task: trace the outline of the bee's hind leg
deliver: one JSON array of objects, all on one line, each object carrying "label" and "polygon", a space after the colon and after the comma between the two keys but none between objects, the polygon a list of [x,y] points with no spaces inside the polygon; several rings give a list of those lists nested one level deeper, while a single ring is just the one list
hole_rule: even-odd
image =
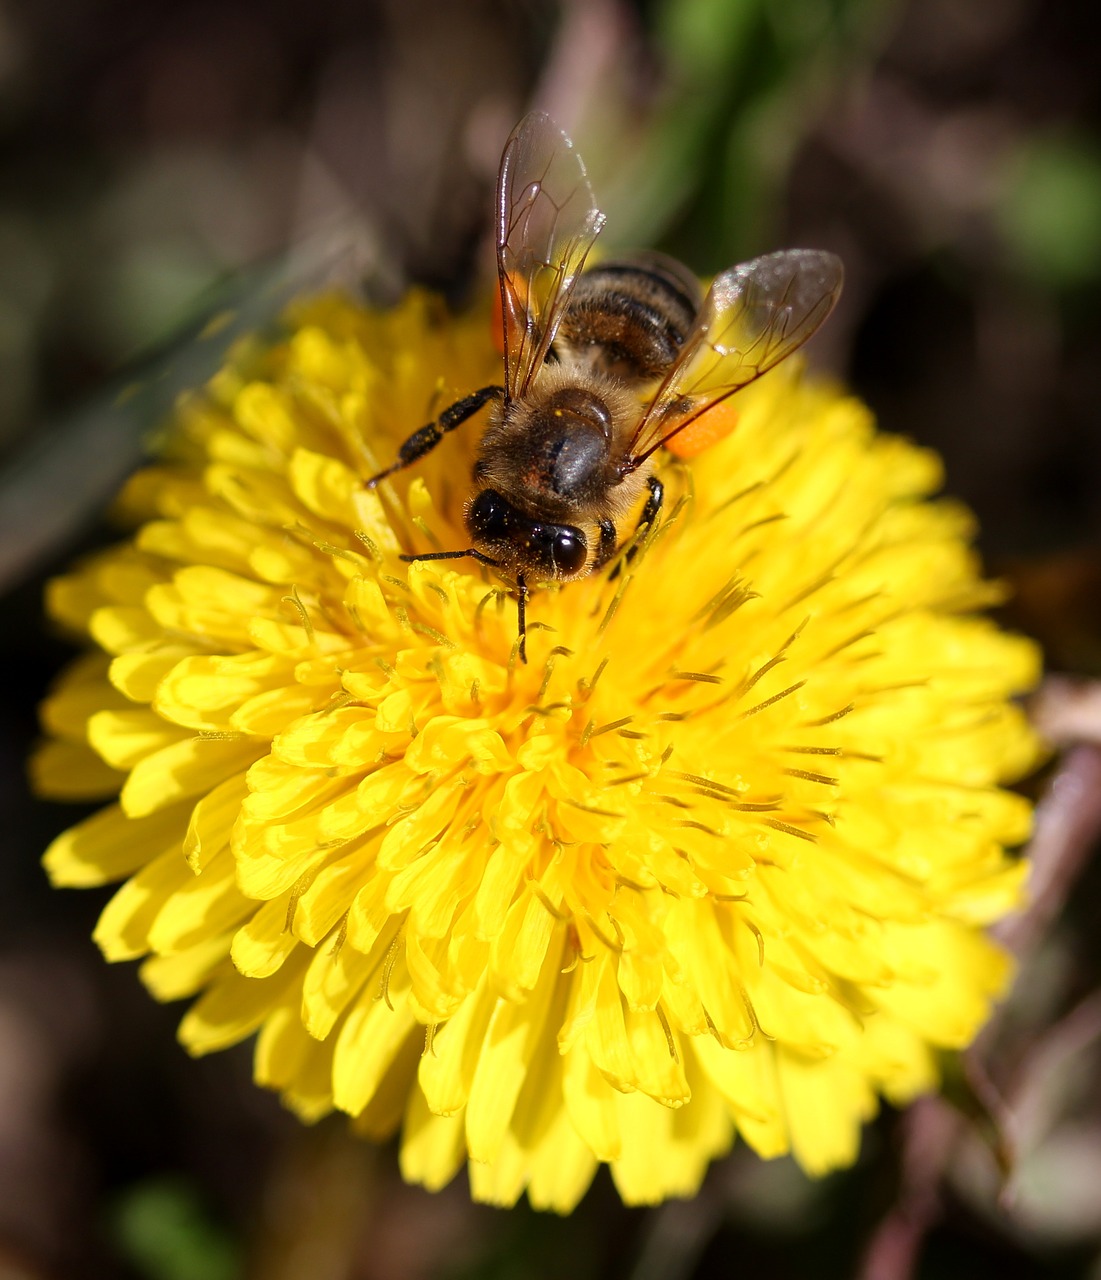
[{"label": "bee's hind leg", "polygon": [[384,479],[418,461],[433,449],[445,435],[469,419],[491,400],[503,396],[505,388],[495,385],[481,388],[448,407],[432,422],[422,427],[410,435],[399,448],[397,461],[365,482],[367,489],[373,488]]}]

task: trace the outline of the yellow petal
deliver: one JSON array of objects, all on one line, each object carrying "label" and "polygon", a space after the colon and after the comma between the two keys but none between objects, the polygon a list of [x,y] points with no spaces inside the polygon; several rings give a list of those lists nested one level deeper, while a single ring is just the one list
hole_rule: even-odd
[{"label": "yellow petal", "polygon": [[182,1020],[178,1032],[181,1043],[193,1056],[201,1056],[237,1043],[253,1033],[262,1025],[270,1010],[280,1004],[301,977],[305,967],[304,960],[294,954],[273,977],[261,979],[246,978],[231,971],[221,976],[189,1010]]},{"label": "yellow petal", "polygon": [[622,1149],[622,1137],[620,1129],[620,1114],[616,1104],[617,1093],[596,1068],[584,1048],[576,1046],[565,1055],[565,1071],[563,1079],[563,1094],[569,1116],[574,1128],[599,1161],[611,1161],[617,1159]]},{"label": "yellow petal", "polygon": [[[265,978],[274,974],[299,944],[291,930],[288,920],[289,895],[260,905],[234,935],[231,946],[231,958],[236,968],[246,977]],[[294,1016],[298,1017],[297,1005]]]},{"label": "yellow petal", "polygon": [[342,524],[349,529],[353,529],[359,524],[353,496],[362,488],[361,478],[336,459],[298,447],[292,454],[288,467],[288,478],[296,497],[310,511],[326,520]]},{"label": "yellow petal", "polygon": [[265,751],[265,744],[249,739],[209,739],[188,737],[147,756],[135,765],[122,790],[121,803],[125,812],[133,817],[145,816],[163,807],[213,789],[228,775],[240,772]]},{"label": "yellow petal", "polygon": [[430,1110],[436,1114],[446,1116],[456,1114],[465,1106],[478,1062],[478,1056],[496,1001],[485,992],[484,984],[466,998],[455,1015],[432,1037],[430,1050],[421,1058],[418,1080]]},{"label": "yellow petal", "polygon": [[190,645],[178,644],[163,645],[151,651],[121,654],[110,663],[109,677],[113,686],[131,700],[146,703],[153,702],[160,681],[168,675],[180,660],[193,654],[194,650]]},{"label": "yellow petal", "polygon": [[181,833],[188,816],[187,807],[165,809],[146,818],[132,819],[125,816],[119,806],[112,804],[56,837],[43,856],[43,864],[54,886],[87,887],[109,883],[134,873],[167,851],[180,849]]},{"label": "yellow petal", "polygon": [[37,747],[30,761],[30,774],[35,791],[45,798],[70,801],[102,800],[118,793],[126,778],[125,774],[110,767],[88,745],[60,740],[51,740]]},{"label": "yellow petal", "polygon": [[654,1204],[668,1197],[690,1197],[698,1191],[710,1159],[725,1150],[730,1140],[729,1125],[724,1126],[718,1111],[705,1112],[702,1103],[670,1112],[641,1093],[618,1095],[616,1100],[623,1137],[622,1152],[612,1164],[612,1174],[616,1187],[625,1203],[632,1205]]},{"label": "yellow petal", "polygon": [[150,949],[149,930],[167,901],[194,878],[182,854],[181,846],[177,845],[159,856],[118,890],[102,912],[94,933],[94,939],[108,960],[130,959],[143,955]]},{"label": "yellow petal", "polygon": [[424,1038],[415,1027],[400,1049],[366,1105],[353,1119],[354,1131],[375,1141],[384,1141],[390,1138],[400,1126],[405,1114],[410,1091],[415,1089],[417,1065],[424,1046]]},{"label": "yellow petal", "polygon": [[334,1104],[353,1116],[363,1110],[411,1036],[423,1037],[410,1013],[404,997],[408,984],[400,966],[395,966],[389,978],[386,997],[364,991],[349,1012],[339,1032],[334,1051],[332,1079]]},{"label": "yellow petal", "polygon": [[95,713],[108,709],[121,709],[129,705],[126,698],[117,694],[106,682],[108,661],[104,655],[95,654],[79,660],[57,681],[49,696],[40,708],[40,716],[44,728],[49,732],[72,741],[80,742],[85,741],[88,721]]},{"label": "yellow petal", "polygon": [[825,1062],[805,1058],[792,1051],[779,1049],[776,1054],[779,1083],[784,1102],[794,1154],[807,1172],[815,1176],[851,1164],[857,1153],[862,1125],[876,1113],[875,1098],[865,1078],[837,1058]]},{"label": "yellow petal", "polygon": [[[199,945],[205,937],[222,937],[230,934],[253,911],[253,905],[240,892],[236,884],[233,860],[227,847],[198,875],[193,874],[165,903],[148,929],[148,944],[161,955],[171,954]],[[224,945],[223,954],[229,950]]]},{"label": "yellow petal", "polygon": [[192,996],[201,991],[214,975],[225,968],[227,947],[226,935],[215,934],[203,937],[192,945],[167,955],[153,955],[144,960],[140,969],[140,976],[145,986],[157,1000],[172,1001]]},{"label": "yellow petal", "polygon": [[771,1045],[760,1041],[742,1050],[727,1049],[705,1034],[692,1041],[691,1051],[707,1079],[723,1097],[734,1116],[740,1132],[752,1148],[765,1159],[787,1153],[790,1144],[787,1124],[777,1071],[775,1051]]},{"label": "yellow petal", "polygon": [[291,666],[269,655],[240,654],[229,656],[193,656],[179,661],[158,685],[154,706],[156,712],[170,722],[201,731],[226,731],[234,728],[233,715],[242,704],[271,689],[283,687],[291,679]]},{"label": "yellow petal", "polygon": [[184,843],[184,853],[192,870],[198,874],[229,843],[231,832],[243,802],[248,793],[245,774],[241,772],[216,786],[199,800],[192,811]]},{"label": "yellow petal", "polygon": [[147,756],[180,742],[189,736],[185,731],[167,723],[152,711],[144,708],[134,708],[127,710],[98,712],[88,721],[88,742],[113,769],[130,770]]},{"label": "yellow petal", "polygon": [[473,1161],[495,1162],[500,1154],[513,1113],[532,1060],[536,1053],[547,1052],[550,1047],[544,1034],[544,1025],[558,986],[558,955],[551,955],[545,965],[541,980],[527,999],[522,1002],[498,999],[489,1020],[474,1072],[466,1107],[467,1148]]},{"label": "yellow petal", "polygon": [[285,1003],[276,1006],[266,1019],[258,1035],[254,1059],[254,1072],[257,1083],[282,1093],[284,1102],[304,1123],[313,1123],[332,1111],[331,1082],[331,1047],[311,1038],[302,1026],[296,1009]]},{"label": "yellow petal", "polygon": [[400,1169],[406,1181],[420,1184],[433,1191],[442,1189],[452,1180],[465,1159],[465,1139],[462,1115],[444,1116],[430,1111],[424,1096],[418,1088],[410,1091],[400,1151]]},{"label": "yellow petal", "polygon": [[324,1039],[329,1035],[339,1017],[354,999],[366,997],[368,1001],[382,999],[378,974],[386,958],[388,945],[380,945],[370,953],[362,953],[345,944],[338,934],[325,946],[315,951],[303,981],[302,992],[301,1021],[308,1032],[317,1039]]}]

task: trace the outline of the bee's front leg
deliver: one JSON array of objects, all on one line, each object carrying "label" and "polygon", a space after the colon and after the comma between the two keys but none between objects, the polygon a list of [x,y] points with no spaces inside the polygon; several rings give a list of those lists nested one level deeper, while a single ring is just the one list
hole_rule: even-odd
[{"label": "bee's front leg", "polygon": [[518,613],[518,655],[522,663],[526,664],[527,660],[526,653],[526,616],[529,591],[523,571],[516,574]]},{"label": "bee's front leg", "polygon": [[448,407],[432,422],[422,427],[410,435],[399,448],[397,461],[365,482],[367,489],[373,488],[384,479],[420,460],[436,446],[446,434],[465,422],[491,400],[504,395],[504,388],[498,385],[481,388]]}]

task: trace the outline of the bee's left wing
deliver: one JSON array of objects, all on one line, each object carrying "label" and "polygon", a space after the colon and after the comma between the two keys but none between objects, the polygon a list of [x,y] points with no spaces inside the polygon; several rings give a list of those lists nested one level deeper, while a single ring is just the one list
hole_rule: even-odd
[{"label": "bee's left wing", "polygon": [[522,120],[505,144],[497,188],[497,255],[503,322],[507,399],[523,396],[545,359],[567,305],[572,287],[605,220],[595,202],[583,163],[570,140],[546,114],[532,113]]},{"label": "bee's left wing", "polygon": [[843,264],[834,254],[815,250],[787,250],[763,256],[728,270],[715,279],[675,363],[663,381],[636,428],[627,451],[631,470],[719,403],[769,370],[807,341],[828,317],[840,295],[843,279]]}]

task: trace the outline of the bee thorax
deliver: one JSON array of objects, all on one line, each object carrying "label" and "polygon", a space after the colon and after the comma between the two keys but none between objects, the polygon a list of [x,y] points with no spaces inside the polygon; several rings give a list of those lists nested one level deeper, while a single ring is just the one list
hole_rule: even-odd
[{"label": "bee thorax", "polygon": [[502,420],[486,432],[474,470],[474,480],[518,497],[523,504],[558,520],[570,520],[594,503],[601,503],[609,487],[618,484],[621,475],[614,461],[617,434],[615,423],[625,417],[622,392],[564,382],[569,372],[556,367],[533,395],[506,408]]}]

